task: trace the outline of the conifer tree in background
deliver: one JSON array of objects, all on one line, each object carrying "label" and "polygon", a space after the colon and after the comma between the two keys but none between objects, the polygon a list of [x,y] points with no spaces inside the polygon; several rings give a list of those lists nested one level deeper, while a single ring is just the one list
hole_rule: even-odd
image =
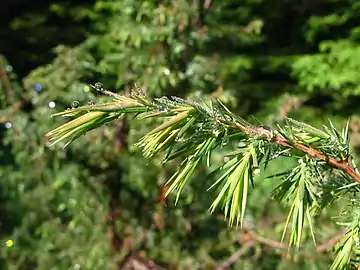
[{"label": "conifer tree in background", "polygon": [[[17,164],[21,164],[21,174],[17,176],[24,187],[18,199],[23,201],[29,214],[24,216],[20,226],[15,229],[11,238],[15,245],[8,250],[9,265],[15,268],[30,264],[36,265],[38,269],[78,267],[89,269],[119,267],[125,252],[143,246],[147,256],[168,267],[182,267],[217,263],[215,259],[211,259],[209,246],[214,246],[220,238],[226,242],[235,237],[221,220],[217,221],[207,213],[207,194],[199,195],[191,189],[181,208],[173,208],[173,202],[169,202],[166,211],[158,196],[168,175],[166,171],[159,173],[153,164],[141,158],[141,154],[132,146],[138,134],[144,127],[137,125],[129,125],[126,120],[89,135],[77,148],[52,150],[47,150],[43,136],[52,124],[51,119],[41,120],[43,116],[60,109],[98,99],[87,86],[88,81],[100,81],[115,88],[131,86],[135,79],[151,94],[185,94],[197,91],[196,95],[204,95],[203,91],[216,91],[219,82],[214,81],[217,64],[211,52],[201,56],[202,42],[222,41],[217,32],[208,37],[201,21],[202,15],[197,4],[189,5],[182,1],[173,5],[162,5],[149,1],[117,1],[113,3],[98,1],[94,9],[98,15],[94,20],[94,27],[98,33],[91,36],[83,43],[73,49],[60,46],[55,50],[58,56],[52,64],[33,71],[25,81],[25,92],[33,107],[29,113],[16,113],[11,119],[12,128],[7,131]],[[234,42],[240,42],[242,38],[257,40],[257,34],[240,32]],[[235,68],[241,70],[249,64],[245,57],[237,56]],[[6,182],[14,182],[15,173],[10,173]],[[171,173],[178,164],[174,164],[166,169]],[[35,174],[22,174],[36,167]],[[221,251],[217,260],[225,259],[229,254],[221,255]],[[230,28],[229,38],[238,30]],[[219,6],[215,16],[222,16]],[[103,14],[107,14],[107,20],[103,20]],[[196,244],[192,239],[196,234]],[[201,12],[206,12],[202,5]],[[195,196],[198,203],[193,202]],[[23,147],[29,143],[29,148]]]},{"label": "conifer tree in background", "polygon": [[[54,61],[31,72],[22,88],[7,64],[1,64],[12,86],[1,80],[1,118],[3,125],[1,156],[8,159],[1,159],[1,199],[6,202],[1,218],[3,246],[9,246],[0,250],[6,269],[20,269],[28,267],[39,269],[120,269],[125,252],[140,249],[143,255],[168,269],[205,268],[265,269],[312,268],[328,269],[333,259],[325,253],[332,245],[326,243],[339,236],[339,227],[329,222],[330,217],[336,215],[348,202],[340,203],[313,220],[318,248],[313,247],[311,230],[303,230],[301,249],[286,260],[288,244],[279,242],[290,206],[284,209],[267,195],[275,185],[262,173],[254,179],[256,187],[248,198],[245,232],[227,227],[220,210],[211,215],[207,212],[212,200],[219,194],[217,190],[204,191],[217,179],[206,174],[214,169],[201,164],[192,177],[196,180],[185,186],[176,207],[172,195],[164,202],[162,189],[165,183],[181,165],[179,159],[158,168],[159,159],[148,161],[134,144],[149,130],[153,123],[135,121],[128,117],[88,133],[63,151],[61,144],[49,149],[43,135],[53,128],[55,119],[49,119],[50,114],[70,108],[110,101],[88,86],[100,81],[106,89],[121,89],[128,96],[135,83],[149,96],[178,96],[209,101],[210,97],[217,98],[240,115],[257,114],[262,121],[270,124],[280,121],[302,102],[322,95],[316,88],[312,93],[304,93],[293,81],[289,81],[289,68],[293,62],[293,56],[304,51],[291,46],[289,39],[298,46],[305,46],[301,41],[303,21],[292,20],[291,38],[279,39],[280,32],[277,28],[295,14],[301,13],[302,1],[276,6],[270,11],[263,1],[248,0],[241,4],[236,1],[175,1],[161,3],[154,1],[96,1],[94,9],[83,8],[80,14],[91,19],[92,29],[85,41],[75,47],[57,46]],[[216,167],[228,159],[227,153],[237,144],[223,141],[222,150],[214,152],[210,162]],[[294,165],[292,160],[284,158],[269,166],[269,175]],[[307,121],[314,111],[311,105],[294,113]],[[287,92],[301,94],[301,98],[291,96],[280,99]],[[295,76],[301,66],[299,62],[293,66]],[[313,121],[318,123],[324,119],[319,117]],[[335,109],[326,111],[330,115]]]}]

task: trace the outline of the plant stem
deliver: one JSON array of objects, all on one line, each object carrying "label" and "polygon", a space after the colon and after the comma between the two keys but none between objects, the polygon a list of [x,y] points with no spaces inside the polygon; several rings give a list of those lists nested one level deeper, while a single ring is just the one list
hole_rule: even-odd
[{"label": "plant stem", "polygon": [[360,184],[360,175],[352,168],[348,162],[344,161],[339,161],[333,157],[329,157],[324,154],[318,150],[305,145],[294,139],[294,143],[291,143],[285,138],[280,134],[274,135],[273,131],[266,129],[262,127],[247,127],[242,124],[236,121],[232,126],[232,127],[236,128],[249,135],[257,134],[261,135],[265,135],[269,142],[274,142],[282,146],[299,150],[311,156],[324,161],[334,167],[343,171],[352,177],[356,182]]}]

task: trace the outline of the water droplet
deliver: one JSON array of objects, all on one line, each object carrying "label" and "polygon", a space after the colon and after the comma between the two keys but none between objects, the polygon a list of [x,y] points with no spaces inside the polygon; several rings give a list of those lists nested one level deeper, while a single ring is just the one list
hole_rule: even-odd
[{"label": "water droplet", "polygon": [[225,115],[225,120],[228,121],[232,121],[233,120],[231,116],[227,115]]},{"label": "water droplet", "polygon": [[228,163],[230,160],[230,158],[228,157],[224,157],[223,159],[224,163]]},{"label": "water droplet", "polygon": [[94,101],[89,101],[87,104],[90,106],[95,105],[97,103]]},{"label": "water droplet", "polygon": [[96,82],[98,83],[94,83],[96,84],[94,85],[97,90],[103,90],[103,84],[100,82]]},{"label": "water droplet", "polygon": [[258,175],[260,172],[260,168],[257,166],[255,166],[252,168],[253,174]]},{"label": "water droplet", "polygon": [[50,101],[48,104],[49,108],[55,108],[56,105],[54,101]]},{"label": "water droplet", "polygon": [[7,122],[6,124],[5,122],[5,127],[6,129],[10,129],[12,126],[13,125],[9,122]]},{"label": "water droplet", "polygon": [[167,112],[167,109],[162,105],[158,105],[158,111],[161,112]]},{"label": "water droplet", "polygon": [[42,89],[42,85],[39,83],[37,83],[37,85],[36,83],[34,87],[35,91],[40,91]]},{"label": "water droplet", "polygon": [[81,104],[77,101],[73,101],[71,104],[71,108],[74,109],[79,107],[80,105]]}]

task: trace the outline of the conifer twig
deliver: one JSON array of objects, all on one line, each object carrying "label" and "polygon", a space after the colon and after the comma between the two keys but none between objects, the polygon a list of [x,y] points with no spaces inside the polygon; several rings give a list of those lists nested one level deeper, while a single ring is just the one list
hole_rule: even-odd
[{"label": "conifer twig", "polygon": [[318,150],[305,145],[294,139],[294,143],[292,144],[285,138],[280,134],[275,134],[276,132],[272,130],[266,129],[262,127],[256,128],[258,127],[247,127],[240,123],[235,122],[233,126],[236,127],[243,132],[250,135],[256,134],[259,135],[266,135],[268,142],[274,142],[282,146],[299,150],[308,155],[324,161],[329,164],[330,164],[335,168],[339,169],[343,171],[352,177],[356,182],[360,184],[360,175],[352,168],[348,162],[344,161],[340,161],[332,157],[327,156],[322,153]]},{"label": "conifer twig", "polygon": [[[176,202],[179,198],[180,193],[202,160],[210,167],[211,155],[214,150],[220,148],[231,139],[237,144],[236,150],[228,161],[214,170],[211,175],[220,175],[210,188],[219,187],[220,191],[210,207],[211,212],[220,207],[224,210],[225,217],[231,225],[235,223],[243,225],[247,203],[254,176],[260,172],[260,164],[265,170],[268,161],[283,155],[290,155],[299,162],[289,170],[280,174],[281,182],[273,191],[273,198],[289,203],[291,207],[286,221],[282,241],[286,235],[286,231],[290,228],[289,247],[294,245],[299,250],[305,221],[307,221],[311,237],[316,245],[313,224],[313,216],[347,192],[359,192],[360,175],[350,152],[349,121],[341,132],[336,129],[332,122],[322,130],[290,118],[285,119],[287,124],[274,129],[264,126],[253,125],[233,113],[218,100],[212,100],[209,104],[186,100],[176,97],[168,98],[164,97],[150,100],[140,91],[132,92],[129,96],[119,95],[103,89],[101,84],[95,84],[95,89],[113,98],[114,102],[79,107],[55,114],[59,116],[76,118],[45,134],[53,144],[68,140],[65,146],[91,130],[131,114],[142,120],[152,118],[163,119],[163,123],[156,127],[139,140],[137,145],[142,148],[144,156],[149,158],[162,154],[164,163],[179,157],[183,159],[178,169],[166,184],[168,188],[165,196],[177,190]],[[360,230],[360,212],[355,209],[347,215],[349,221],[340,224],[347,227],[346,232],[337,245],[335,250],[337,256],[330,270],[340,270],[350,263],[351,251],[357,240],[356,236]]]}]

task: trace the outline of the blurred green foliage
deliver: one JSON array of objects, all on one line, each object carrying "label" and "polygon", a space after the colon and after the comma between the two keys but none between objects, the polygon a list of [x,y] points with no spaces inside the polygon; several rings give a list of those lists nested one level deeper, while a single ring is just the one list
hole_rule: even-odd
[{"label": "blurred green foliage", "polygon": [[[112,91],[129,91],[135,83],[151,96],[174,95],[199,99],[219,98],[241,116],[271,125],[284,119],[286,115],[320,126],[329,115],[337,123],[342,123],[345,117],[358,114],[359,88],[359,50],[358,3],[353,1],[280,1],[276,0],[174,1],[97,0],[78,3],[56,1],[38,11],[25,11],[10,22],[13,40],[19,39],[25,48],[10,56],[12,43],[5,43],[3,51],[14,67],[3,60],[0,82],[0,201],[0,225],[1,231],[0,268],[11,269],[115,269],[127,251],[141,246],[145,256],[168,269],[213,269],[241,247],[244,251],[242,257],[233,265],[233,269],[328,269],[333,257],[330,253],[316,253],[310,235],[304,235],[303,251],[288,254],[286,249],[278,249],[256,241],[250,247],[246,241],[247,233],[236,228],[229,228],[218,212],[210,216],[208,209],[216,191],[203,192],[215,180],[205,175],[205,166],[197,172],[191,184],[185,188],[178,205],[174,206],[174,198],[170,196],[165,207],[159,197],[163,185],[180,164],[176,163],[161,167],[144,159],[134,144],[149,128],[131,119],[90,132],[65,150],[60,146],[48,149],[44,134],[55,125],[49,115],[78,103],[85,104],[101,98],[89,88],[87,84],[99,82]],[[288,209],[271,199],[269,193],[280,181],[260,175],[249,195],[248,226],[264,237],[279,241]],[[346,200],[343,205],[335,206],[316,220],[316,239],[320,245],[339,233],[339,228],[328,220],[347,205]],[[269,174],[276,173],[292,165],[286,158],[271,164]],[[229,145],[213,156],[214,164],[221,164],[233,145]],[[24,79],[15,76],[17,70],[22,74],[29,73]],[[355,120],[352,126],[355,134],[357,125]]]}]

